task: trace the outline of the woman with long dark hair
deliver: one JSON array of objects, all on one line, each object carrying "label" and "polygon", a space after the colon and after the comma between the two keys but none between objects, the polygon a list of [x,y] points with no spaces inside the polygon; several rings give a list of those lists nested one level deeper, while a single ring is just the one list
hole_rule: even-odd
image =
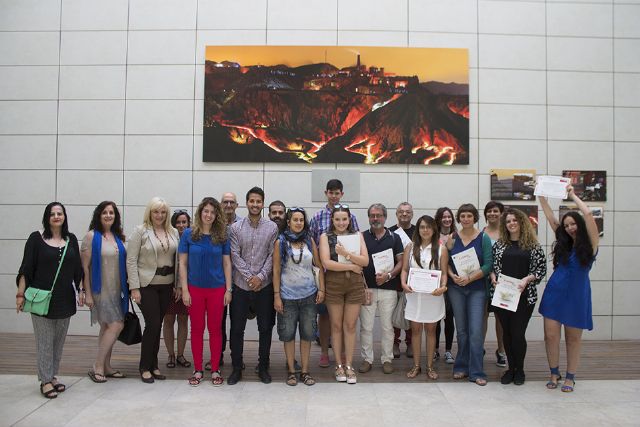
[{"label": "woman with long dark hair", "polygon": [[[445,352],[443,356],[446,364],[454,364],[455,360],[451,352],[455,331],[454,316],[448,292],[444,294],[445,306],[444,331],[445,333]],[[444,246],[450,237],[456,233],[455,218],[451,209],[447,207],[440,207],[437,210],[434,218],[439,232],[439,243]],[[438,321],[436,328],[436,338],[435,345],[434,360],[440,359],[439,344],[441,332],[441,321]]]},{"label": "woman with long dark hair", "polygon": [[490,275],[492,285],[489,297],[493,295],[497,280],[501,274],[521,280],[519,286],[520,294],[516,312],[494,306],[496,316],[502,325],[504,347],[508,362],[508,369],[501,378],[501,384],[508,384],[512,382],[516,385],[521,385],[525,383],[524,363],[527,347],[525,332],[537,301],[537,291],[536,287],[546,275],[546,261],[544,252],[539,244],[534,230],[528,218],[522,211],[515,209],[507,209],[501,216],[499,231],[499,238],[493,246],[493,270]]},{"label": "woman with long dark hair", "polygon": [[124,374],[112,368],[111,363],[111,356],[114,344],[123,327],[124,315],[128,311],[129,295],[126,273],[126,252],[124,244],[125,237],[122,230],[120,213],[115,203],[111,201],[103,201],[94,210],[88,232],[82,241],[81,254],[86,294],[86,304],[91,310],[91,324],[99,323],[100,329],[98,340],[98,351],[96,359],[92,368],[88,373],[91,380],[97,383],[103,383],[107,381],[107,377],[116,378],[124,378]]},{"label": "woman with long dark hair", "polygon": [[[352,365],[352,360],[356,337],[356,325],[365,296],[363,270],[369,263],[368,251],[361,233],[354,231],[349,206],[342,204],[336,204],[332,210],[329,230],[320,236],[320,258],[325,269],[326,297],[326,304],[328,308],[331,324],[333,349],[336,359],[335,377],[337,382],[357,383],[357,378]],[[360,246],[359,251],[353,253],[348,251],[338,240],[338,236],[345,236],[350,234],[357,234],[360,240]],[[347,263],[338,262],[339,256],[346,257]],[[344,335],[344,350],[342,347]]]},{"label": "woman with long dark hair", "polygon": [[[299,381],[308,386],[315,384],[315,379],[309,374],[309,360],[311,343],[315,338],[317,327],[316,319],[317,313],[317,304],[322,303],[325,295],[324,284],[324,276],[317,248],[310,234],[305,209],[293,207],[287,211],[283,224],[284,228],[274,243],[273,265],[274,307],[277,313],[278,331],[279,339],[283,341],[288,371],[287,384],[294,387],[297,383],[294,364],[296,328],[300,336],[300,352],[302,368]],[[316,285],[314,277],[314,264],[318,269],[318,285]]]},{"label": "woman with long dark hair", "polygon": [[590,281],[589,274],[597,253],[599,241],[599,234],[597,226],[590,209],[575,193],[573,187],[569,185],[567,189],[569,198],[576,204],[582,214],[575,212],[568,212],[558,221],[545,197],[540,197],[540,202],[550,227],[555,233],[556,240],[553,247],[553,258],[554,272],[546,285],[539,310],[544,319],[545,342],[550,371],[550,378],[546,388],[555,389],[561,379],[559,368],[559,350],[562,325],[564,326],[567,357],[567,369],[564,383],[560,390],[564,392],[572,392],[575,385],[574,377],[579,364],[582,333],[584,329],[593,330]]},{"label": "woman with long dark hair", "polygon": [[31,233],[25,245],[24,254],[16,281],[18,289],[16,295],[16,312],[22,311],[25,303],[25,289],[30,288],[49,290],[53,288],[48,312],[43,315],[31,314],[36,344],[38,375],[40,382],[40,391],[43,396],[50,399],[54,398],[66,390],[66,386],[58,381],[57,376],[60,362],[71,316],[76,313],[76,293],[73,288],[75,284],[78,306],[83,304],[85,295],[82,282],[82,269],[77,238],[68,231],[68,222],[65,208],[60,202],[52,202],[46,206],[42,219],[43,230]]},{"label": "woman with long dark hair", "polygon": [[[411,321],[413,356],[414,365],[407,374],[407,378],[415,378],[421,371],[420,360],[423,329],[426,331],[427,378],[434,380],[438,379],[438,374],[433,368],[433,357],[436,341],[436,325],[445,315],[445,303],[443,295],[446,291],[448,255],[447,250],[439,242],[439,232],[435,220],[427,214],[418,219],[411,243],[405,249],[403,259],[403,266],[401,276],[401,283],[407,299],[407,309],[405,313],[405,318]],[[414,292],[407,282],[410,268],[416,268],[442,271],[440,286],[430,294]]]},{"label": "woman with long dark hair", "polygon": [[215,198],[205,197],[200,203],[194,216],[194,225],[183,232],[178,249],[179,257],[179,278],[182,290],[182,300],[189,309],[189,315],[191,322],[191,347],[194,360],[194,373],[189,379],[189,385],[198,386],[203,378],[203,336],[206,324],[209,334],[209,342],[212,370],[211,382],[215,386],[221,386],[224,382],[219,366],[222,343],[222,319],[224,307],[231,302],[232,295],[230,245],[228,238],[225,219],[221,205]]},{"label": "woman with long dark hair", "polygon": [[[164,341],[168,354],[168,361],[165,365],[169,368],[175,368],[176,364],[186,368],[191,367],[191,362],[187,360],[184,356],[188,332],[188,310],[182,301],[182,294],[178,279],[180,272],[176,272],[176,286],[165,315],[162,328]],[[183,209],[179,209],[174,211],[171,217],[171,225],[178,230],[180,238],[184,231],[191,226],[191,218],[187,211]],[[177,319],[177,357],[174,343],[176,340],[174,333],[174,325]]]}]

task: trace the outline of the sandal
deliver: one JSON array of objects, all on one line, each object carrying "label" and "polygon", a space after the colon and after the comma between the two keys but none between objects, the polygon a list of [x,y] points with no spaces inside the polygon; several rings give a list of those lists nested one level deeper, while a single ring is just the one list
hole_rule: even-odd
[{"label": "sandal", "polygon": [[354,369],[350,366],[346,365],[348,366],[345,366],[346,378],[346,382],[349,384],[356,384],[357,382],[357,378]]},{"label": "sandal", "polygon": [[[56,390],[54,385],[50,382],[46,382],[48,383],[41,384],[40,387],[40,391],[43,396],[48,399],[52,399],[57,398],[58,394],[57,390]],[[47,384],[51,385],[52,388],[48,391],[44,391],[44,388]]]},{"label": "sandal", "polygon": [[300,375],[300,379],[302,383],[308,386],[311,386],[315,384],[316,382],[314,378],[307,372],[302,372]]},{"label": "sandal", "polygon": [[482,386],[486,386],[487,384],[487,380],[484,378],[478,378],[474,381],[476,385]]},{"label": "sandal", "polygon": [[219,370],[217,371],[213,371],[211,379],[213,387],[214,386],[222,386],[224,382],[224,380]]},{"label": "sandal", "polygon": [[[181,366],[187,368],[191,366],[191,362],[185,359],[186,358],[182,355],[178,355],[176,359],[174,360]],[[211,369],[210,362],[209,363],[209,370]]]},{"label": "sandal", "polygon": [[419,365],[415,365],[407,372],[406,376],[411,379],[417,377],[421,372],[421,368]]},{"label": "sandal", "polygon": [[107,382],[106,378],[105,378],[104,374],[99,374],[92,370],[90,370],[89,372],[88,370],[88,375],[93,382],[96,383],[103,383]]},{"label": "sandal", "polygon": [[561,375],[559,371],[559,367],[554,367],[556,368],[550,368],[551,377],[549,381],[546,384],[547,389],[557,389],[558,385],[558,382],[562,379]]},{"label": "sandal", "polygon": [[289,372],[288,375],[286,382],[287,385],[292,386],[296,386],[297,384],[297,377],[295,373],[296,372]]},{"label": "sandal", "polygon": [[428,367],[427,370],[427,377],[432,380],[437,380],[439,377],[438,373],[431,367]]},{"label": "sandal", "polygon": [[336,381],[341,382],[346,382],[347,378],[343,366],[344,365],[338,364],[335,369],[335,377]]},{"label": "sandal", "polygon": [[176,362],[176,360],[174,355],[169,355],[168,358],[168,362],[166,363],[166,367],[169,368],[175,368],[176,366],[175,360]]},{"label": "sandal", "polygon": [[[566,374],[565,381],[561,388],[562,393],[563,392],[573,392],[574,390],[575,385],[574,374],[567,372]],[[567,381],[571,381],[571,385],[567,385]]]},{"label": "sandal", "polygon": [[203,379],[203,371],[194,371],[192,376],[188,379],[189,385],[193,386],[194,387],[199,386]]},{"label": "sandal", "polygon": [[58,382],[58,379],[54,376],[51,383],[57,393],[61,393],[65,391],[66,389],[66,385]]},{"label": "sandal", "polygon": [[457,372],[453,373],[453,379],[460,380],[458,379],[462,379],[468,377],[468,374],[467,374],[463,372]]},{"label": "sandal", "polygon": [[105,375],[106,378],[110,378],[121,379],[126,378],[126,375],[122,373],[118,370],[117,370]]}]

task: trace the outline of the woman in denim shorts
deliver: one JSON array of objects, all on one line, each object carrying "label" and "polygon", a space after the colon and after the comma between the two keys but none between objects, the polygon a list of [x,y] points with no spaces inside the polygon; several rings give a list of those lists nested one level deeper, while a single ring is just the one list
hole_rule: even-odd
[{"label": "woman in denim shorts", "polygon": [[[316,318],[317,314],[316,304],[322,303],[324,299],[324,277],[316,245],[308,232],[309,227],[304,209],[294,207],[288,210],[286,217],[286,227],[275,242],[273,256],[274,307],[277,313],[277,327],[279,338],[283,342],[289,372],[286,383],[291,386],[296,386],[298,381],[294,367],[296,327],[299,324],[301,367],[300,381],[306,385],[310,386],[315,384],[315,379],[309,374],[309,360],[311,343],[315,338],[317,326]],[[318,285],[314,276],[314,265],[321,268],[316,269]]]}]

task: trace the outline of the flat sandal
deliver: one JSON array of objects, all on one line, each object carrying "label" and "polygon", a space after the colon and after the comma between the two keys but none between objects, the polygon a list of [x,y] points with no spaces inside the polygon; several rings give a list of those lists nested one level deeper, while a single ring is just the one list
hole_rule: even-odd
[{"label": "flat sandal", "polygon": [[415,365],[407,372],[406,376],[411,379],[417,377],[421,372],[421,368],[419,365]]}]

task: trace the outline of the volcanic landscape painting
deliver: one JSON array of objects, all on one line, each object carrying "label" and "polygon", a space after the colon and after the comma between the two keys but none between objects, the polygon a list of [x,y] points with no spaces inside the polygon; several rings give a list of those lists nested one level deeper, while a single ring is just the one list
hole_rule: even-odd
[{"label": "volcanic landscape painting", "polygon": [[207,46],[206,51],[205,78],[203,162],[279,162],[393,164],[469,164],[469,122],[468,55],[467,49],[310,46]]}]

